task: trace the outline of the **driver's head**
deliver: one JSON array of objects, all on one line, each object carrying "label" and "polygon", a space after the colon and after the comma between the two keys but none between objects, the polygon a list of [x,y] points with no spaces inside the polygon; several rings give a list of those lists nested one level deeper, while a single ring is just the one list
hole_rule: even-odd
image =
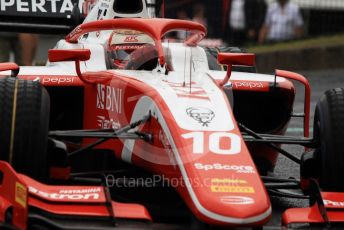
[{"label": "driver's head", "polygon": [[128,61],[129,61],[130,55],[133,51],[147,44],[154,44],[154,41],[148,36],[138,31],[128,30],[116,30],[111,33],[108,43],[108,49],[107,51],[110,58],[111,63],[113,66],[113,68],[120,69],[124,69]]}]

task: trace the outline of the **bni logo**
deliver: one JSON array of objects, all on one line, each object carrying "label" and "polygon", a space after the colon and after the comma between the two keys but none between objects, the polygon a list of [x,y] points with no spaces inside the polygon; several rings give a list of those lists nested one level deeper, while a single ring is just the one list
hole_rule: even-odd
[{"label": "bni logo", "polygon": [[105,109],[105,85],[99,84],[97,86],[97,108],[100,109]]},{"label": "bni logo", "polygon": [[122,89],[111,86],[107,86],[102,84],[98,84],[97,87],[97,105],[96,105],[98,109],[106,110],[112,112],[114,112],[119,114],[123,113],[122,112],[123,103],[122,105],[123,96],[123,91]]}]

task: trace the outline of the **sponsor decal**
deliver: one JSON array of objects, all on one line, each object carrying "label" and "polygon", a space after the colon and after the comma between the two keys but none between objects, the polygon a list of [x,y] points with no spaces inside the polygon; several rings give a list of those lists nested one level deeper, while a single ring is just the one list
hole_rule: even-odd
[{"label": "sponsor decal", "polygon": [[132,35],[130,36],[126,36],[124,40],[124,42],[128,42],[129,43],[134,42],[138,42],[139,41],[137,37],[139,36]]},{"label": "sponsor decal", "polygon": [[254,188],[250,186],[244,185],[248,183],[247,182],[246,180],[231,178],[233,179],[227,178],[213,178],[212,180],[211,178],[211,183],[210,188],[212,192],[220,192],[239,193],[254,193]]},{"label": "sponsor decal", "polygon": [[97,20],[103,20],[104,17],[107,13],[107,9],[110,7],[109,4],[102,2],[99,8],[98,9]]},{"label": "sponsor decal", "polygon": [[211,183],[214,184],[246,184],[247,182],[246,180],[238,179],[221,178],[213,178],[212,180],[211,178]]},{"label": "sponsor decal", "polygon": [[70,201],[77,200],[98,200],[100,197],[100,193],[102,192],[100,188],[94,188],[75,190],[60,190],[57,192],[50,193],[50,192],[41,191],[35,188],[30,186],[29,188],[29,192],[43,198],[46,198],[54,200],[72,200]]},{"label": "sponsor decal", "polygon": [[26,208],[27,198],[27,188],[22,184],[18,182],[16,182],[15,187],[15,201],[23,207]]},{"label": "sponsor decal", "polygon": [[53,83],[60,84],[69,83],[73,83],[75,78],[76,77],[44,77],[43,79],[42,77],[41,83],[44,84]]},{"label": "sponsor decal", "polygon": [[332,207],[330,206],[335,207],[340,207],[344,208],[344,202],[335,201],[329,200],[324,200],[324,204],[327,206]]},{"label": "sponsor decal", "polygon": [[252,198],[243,196],[222,196],[220,199],[221,202],[225,204],[238,205],[244,205],[253,204],[254,202],[254,200]]},{"label": "sponsor decal", "polygon": [[102,15],[102,9],[98,9],[97,20],[99,20]]},{"label": "sponsor decal", "polygon": [[39,15],[53,13],[58,13],[63,14],[72,12],[74,3],[78,3],[81,10],[82,0],[0,0],[0,9],[1,13],[11,14],[16,13],[38,13]]},{"label": "sponsor decal", "polygon": [[110,86],[106,86],[102,84],[98,84],[97,87],[97,94],[96,107],[99,109],[107,110],[108,111],[115,112],[119,114],[123,113],[122,112],[123,105],[122,104],[123,94],[123,90],[119,88],[117,88]]},{"label": "sponsor decal", "polygon": [[197,85],[195,82],[191,82],[191,86],[190,83],[186,83],[185,85],[181,84],[174,83],[170,82],[166,82],[175,92],[178,97],[183,98],[189,98],[206,100],[210,100],[207,94],[207,93],[202,87],[198,86]]},{"label": "sponsor decal", "polygon": [[105,85],[99,84],[97,86],[97,108],[100,109],[105,109]]},{"label": "sponsor decal", "polygon": [[97,20],[103,20],[103,19],[107,12],[108,7],[109,9],[109,4],[102,2],[98,9],[97,16]]},{"label": "sponsor decal", "polygon": [[199,170],[209,171],[210,170],[225,170],[234,171],[237,173],[255,173],[255,171],[253,167],[252,166],[244,165],[232,165],[217,163],[210,164],[194,163],[194,167]]},{"label": "sponsor decal", "polygon": [[238,88],[244,87],[245,88],[264,88],[263,84],[260,82],[248,82],[244,81],[246,82],[234,82],[234,86]]},{"label": "sponsor decal", "polygon": [[101,192],[101,189],[99,188],[87,188],[85,189],[65,189],[59,190],[59,193],[62,194],[84,194],[93,193],[97,193]]},{"label": "sponsor decal", "polygon": [[207,108],[201,107],[189,107],[191,108],[187,108],[186,113],[192,118],[202,124],[202,126],[204,126],[208,127],[209,123],[212,121],[215,116],[215,113],[211,110]]},{"label": "sponsor decal", "polygon": [[142,45],[117,45],[112,47],[111,46],[112,50],[128,50],[132,49],[133,50],[143,47]]},{"label": "sponsor decal", "polygon": [[255,191],[253,187],[249,186],[239,186],[221,185],[211,185],[211,191],[214,192],[231,193],[255,193]]},{"label": "sponsor decal", "polygon": [[102,129],[115,129],[115,130],[120,128],[121,126],[119,122],[114,120],[114,119],[110,118],[112,119],[106,119],[105,116],[97,116],[97,118],[98,126]]}]

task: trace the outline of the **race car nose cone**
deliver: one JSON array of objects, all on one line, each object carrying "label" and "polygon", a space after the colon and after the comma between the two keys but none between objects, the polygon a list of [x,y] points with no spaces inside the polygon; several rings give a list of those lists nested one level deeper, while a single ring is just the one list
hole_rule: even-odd
[{"label": "race car nose cone", "polygon": [[[261,224],[267,222],[271,214],[271,207],[269,198],[255,166],[251,159],[243,152],[229,157],[217,156],[211,155],[199,158],[193,162],[184,165],[185,173],[185,185],[187,191],[181,195],[188,194],[190,197],[187,202],[192,211],[201,221],[209,224],[235,226],[240,225],[246,225],[251,226]],[[247,150],[243,146],[243,151]]]}]

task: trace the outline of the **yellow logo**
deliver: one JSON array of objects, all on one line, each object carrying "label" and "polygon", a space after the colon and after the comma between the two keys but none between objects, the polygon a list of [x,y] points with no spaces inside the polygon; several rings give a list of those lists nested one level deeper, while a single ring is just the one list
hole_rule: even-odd
[{"label": "yellow logo", "polygon": [[255,193],[255,191],[253,187],[245,186],[237,186],[219,185],[212,185],[211,187],[211,191],[214,192],[232,193]]},{"label": "yellow logo", "polygon": [[27,188],[23,185],[20,183],[16,182],[15,189],[15,201],[19,204],[25,208],[26,208],[27,200]]},{"label": "yellow logo", "polygon": [[246,184],[247,182],[246,180],[238,179],[234,179],[222,178],[224,179],[220,178],[213,178],[212,180],[211,178],[211,183],[214,184]]}]

